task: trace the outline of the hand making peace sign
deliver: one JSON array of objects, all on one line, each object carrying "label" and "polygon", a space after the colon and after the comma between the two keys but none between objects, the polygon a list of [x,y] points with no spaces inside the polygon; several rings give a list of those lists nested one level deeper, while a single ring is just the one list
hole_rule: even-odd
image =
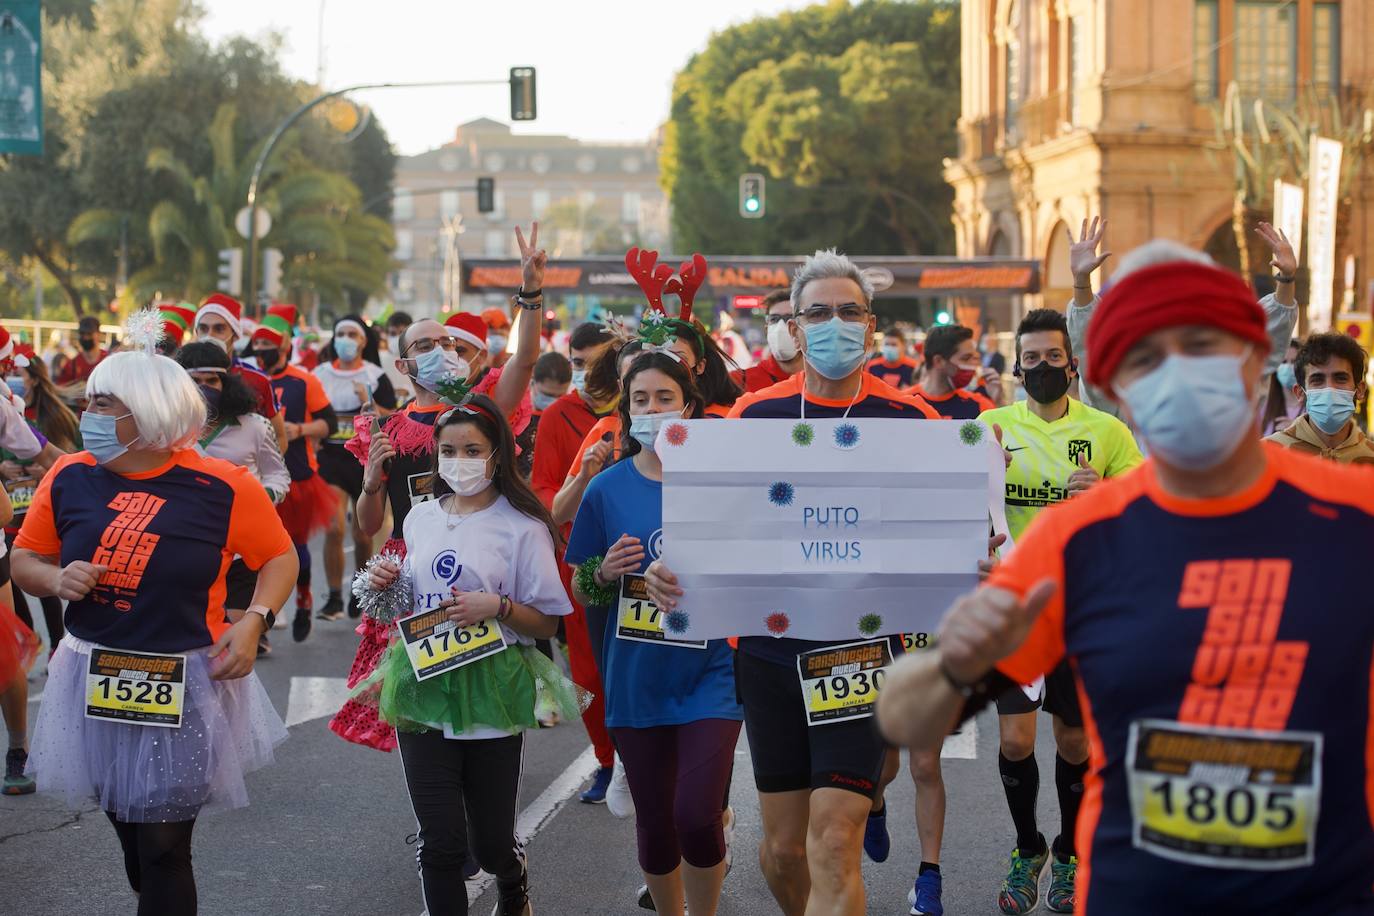
[{"label": "hand making peace sign", "polygon": [[521,255],[522,273],[522,290],[532,292],[542,289],[545,270],[548,258],[547,252],[538,246],[539,223],[533,220],[528,243],[520,226],[514,228]]}]

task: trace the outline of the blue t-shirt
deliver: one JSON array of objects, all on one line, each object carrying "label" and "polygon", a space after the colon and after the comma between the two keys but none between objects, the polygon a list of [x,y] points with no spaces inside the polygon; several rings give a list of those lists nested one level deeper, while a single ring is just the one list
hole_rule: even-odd
[{"label": "blue t-shirt", "polygon": [[[682,724],[711,718],[742,720],[742,710],[736,699],[732,652],[725,639],[710,640],[705,648],[662,646],[617,637],[617,614],[608,615],[602,666],[607,726],[639,728]],[[587,488],[578,511],[566,551],[566,561],[573,566],[606,553],[624,533],[638,538],[646,549],[640,573],[660,554],[662,535],[662,483],[645,478],[628,458],[597,475]]]}]

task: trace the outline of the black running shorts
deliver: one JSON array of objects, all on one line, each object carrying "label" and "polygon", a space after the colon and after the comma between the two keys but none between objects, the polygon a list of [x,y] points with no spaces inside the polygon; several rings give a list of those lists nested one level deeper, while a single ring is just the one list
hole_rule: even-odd
[{"label": "black running shorts", "polygon": [[1046,712],[1059,717],[1067,726],[1080,728],[1084,725],[1073,673],[1067,661],[1063,661],[1046,676],[1043,701],[1031,701],[1018,686],[1006,691],[996,699],[998,713],[1002,715],[1012,715],[1032,712],[1042,708]]}]

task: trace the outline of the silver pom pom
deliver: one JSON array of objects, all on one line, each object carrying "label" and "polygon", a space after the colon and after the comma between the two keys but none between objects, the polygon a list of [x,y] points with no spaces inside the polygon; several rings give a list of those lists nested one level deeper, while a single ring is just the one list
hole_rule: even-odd
[{"label": "silver pom pom", "polygon": [[395,552],[385,552],[373,556],[365,566],[357,571],[351,586],[351,592],[363,614],[385,625],[389,625],[398,618],[408,616],[413,610],[413,591],[409,577],[402,573],[392,585],[379,591],[373,588],[371,581],[371,573],[380,563],[389,563],[400,569],[404,569],[404,560]]}]

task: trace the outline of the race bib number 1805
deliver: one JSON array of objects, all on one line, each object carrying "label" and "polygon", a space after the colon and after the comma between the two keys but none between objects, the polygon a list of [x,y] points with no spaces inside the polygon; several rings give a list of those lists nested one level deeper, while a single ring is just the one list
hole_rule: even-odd
[{"label": "race bib number 1805", "polygon": [[448,618],[448,610],[425,611],[397,621],[409,660],[419,681],[453,670],[504,650],[506,646],[504,635],[499,624],[494,620],[486,620],[462,628]]},{"label": "race bib number 1805", "polygon": [[186,656],[141,653],[93,647],[89,659],[86,690],[86,718],[142,725],[176,728],[181,727],[185,688]]},{"label": "race bib number 1805", "polygon": [[798,669],[809,726],[866,718],[872,715],[887,666],[892,662],[891,645],[887,637],[875,640],[828,647],[798,655]]},{"label": "race bib number 1805", "polygon": [[1128,751],[1128,766],[1134,846],[1166,858],[1203,866],[1269,870],[1301,867],[1313,864],[1321,788],[1322,734],[1314,732],[1267,732],[1187,725],[1163,720],[1143,720],[1132,723]]}]

